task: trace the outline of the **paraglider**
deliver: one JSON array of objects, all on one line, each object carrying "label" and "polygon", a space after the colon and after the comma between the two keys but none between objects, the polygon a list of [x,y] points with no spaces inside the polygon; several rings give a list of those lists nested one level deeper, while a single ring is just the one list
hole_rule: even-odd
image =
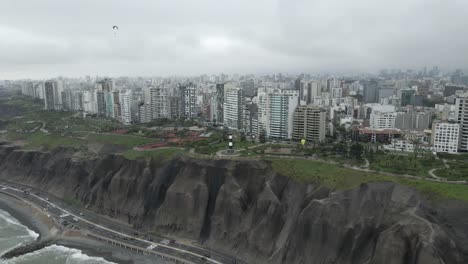
[{"label": "paraglider", "polygon": [[116,36],[117,32],[119,29],[119,27],[115,25],[113,27],[114,32],[114,36]]}]

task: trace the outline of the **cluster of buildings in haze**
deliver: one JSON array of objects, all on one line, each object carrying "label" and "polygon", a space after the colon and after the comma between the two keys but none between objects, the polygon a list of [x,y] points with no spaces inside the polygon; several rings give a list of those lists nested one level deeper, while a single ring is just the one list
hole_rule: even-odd
[{"label": "cluster of buildings in haze", "polygon": [[257,139],[262,135],[271,140],[288,140],[299,141],[303,139],[315,143],[325,142],[326,136],[336,135],[337,128],[351,133],[353,140],[384,143],[386,148],[404,151],[413,151],[416,147],[438,152],[455,153],[468,150],[468,76],[460,70],[444,73],[434,66],[431,70],[423,69],[418,71],[384,70],[374,76],[288,75],[279,74],[259,76],[251,75],[205,75],[187,78],[132,78],[124,77],[112,79],[87,77],[76,79],[60,78],[44,81],[23,80],[19,81],[3,81],[2,85],[21,88],[22,94],[43,100],[45,110],[76,111],[115,119],[125,124],[144,123],[159,119],[194,119],[208,126],[216,126],[244,132],[250,138]]}]

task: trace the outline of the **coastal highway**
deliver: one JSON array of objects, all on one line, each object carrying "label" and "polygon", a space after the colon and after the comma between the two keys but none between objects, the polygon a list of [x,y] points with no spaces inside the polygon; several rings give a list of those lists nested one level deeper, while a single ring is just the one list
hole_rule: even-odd
[{"label": "coastal highway", "polygon": [[146,235],[141,234],[136,230],[115,221],[88,211],[71,206],[59,198],[47,193],[29,186],[6,182],[0,182],[0,192],[19,196],[45,210],[49,215],[53,217],[59,222],[71,228],[84,231],[100,237],[107,238],[140,248],[153,251],[159,253],[173,256],[195,263],[235,264],[245,264],[247,263],[231,256],[203,248],[185,244],[153,235],[146,234]]}]

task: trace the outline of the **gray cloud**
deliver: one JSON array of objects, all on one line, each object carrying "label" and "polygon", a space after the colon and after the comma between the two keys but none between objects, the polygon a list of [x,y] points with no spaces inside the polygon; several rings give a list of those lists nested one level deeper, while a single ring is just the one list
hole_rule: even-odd
[{"label": "gray cloud", "polygon": [[[2,15],[0,19],[0,78],[49,77],[60,75],[174,75],[228,72],[252,73],[275,71],[295,72],[306,71],[375,71],[382,67],[415,67],[437,65],[450,68],[466,68],[468,61],[468,36],[465,32],[468,27],[468,0],[306,0],[206,0],[144,1],[88,0],[74,1],[46,0],[36,1],[16,0],[2,2]],[[118,34],[114,36],[112,25],[120,26]]]}]

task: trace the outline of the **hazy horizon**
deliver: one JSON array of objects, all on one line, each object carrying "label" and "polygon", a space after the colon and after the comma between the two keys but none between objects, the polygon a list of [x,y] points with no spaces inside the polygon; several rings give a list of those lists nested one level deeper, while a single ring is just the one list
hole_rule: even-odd
[{"label": "hazy horizon", "polygon": [[[434,64],[445,69],[468,68],[468,38],[462,29],[468,28],[468,2],[460,0],[446,1],[431,0],[381,1],[369,0],[347,1],[343,0],[251,1],[188,0],[174,1],[91,1],[67,2],[56,0],[33,1],[18,0],[3,3],[0,21],[0,79],[47,78],[61,76],[178,76],[227,73],[252,73],[259,74],[279,72],[288,73],[311,72],[376,72],[383,68],[417,69],[426,66],[430,69]],[[115,24],[120,28],[116,33],[112,28]]]}]

